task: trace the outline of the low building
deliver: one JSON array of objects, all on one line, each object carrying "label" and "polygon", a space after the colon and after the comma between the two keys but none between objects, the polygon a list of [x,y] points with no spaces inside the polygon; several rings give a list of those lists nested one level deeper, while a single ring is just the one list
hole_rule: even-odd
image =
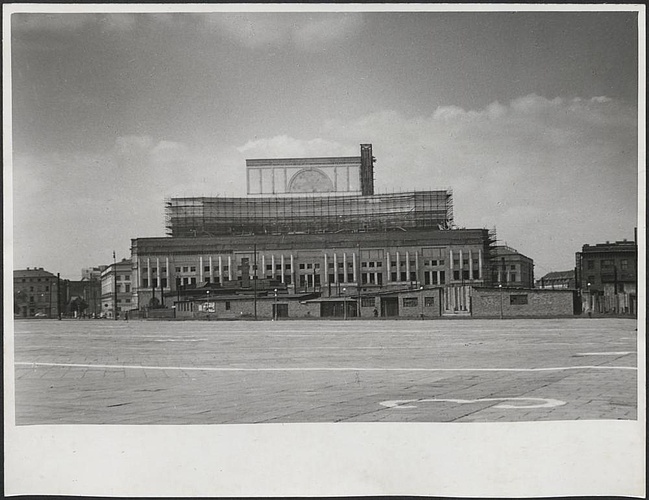
[{"label": "low building", "polygon": [[132,275],[132,263],[130,259],[122,259],[121,261],[108,266],[101,272],[101,317],[112,319],[123,317],[123,313],[130,311],[137,308],[136,304],[133,302]]},{"label": "low building", "polygon": [[[452,316],[444,313],[444,308],[446,289],[442,287],[384,291],[368,295],[343,294],[325,297],[315,293],[292,293],[285,289],[277,290],[263,288],[256,290],[246,289],[224,291],[217,288],[196,289],[181,294],[181,299],[174,299],[175,319],[267,319],[336,318],[340,319],[407,318],[433,319]],[[498,287],[500,288],[477,287],[470,287],[468,308],[460,314],[465,317],[484,318],[562,317],[573,316],[579,305],[575,300],[576,290],[546,290]],[[157,317],[155,313],[146,317]],[[160,319],[166,315],[159,314]]]},{"label": "low building", "polygon": [[59,281],[57,276],[41,268],[27,268],[23,270],[14,270],[13,282],[14,288],[14,316],[22,318],[31,318],[36,317],[57,318],[62,307],[58,305],[62,299],[59,292]]},{"label": "low building", "polygon": [[472,292],[471,301],[471,316],[477,318],[506,318],[529,317],[562,317],[573,316],[578,305],[575,301],[576,290],[559,290],[527,289],[515,287],[483,288],[475,287]]},{"label": "low building", "polygon": [[548,273],[538,280],[536,282],[536,288],[545,289],[576,289],[575,273],[574,269],[567,271],[557,271]]},{"label": "low building", "polygon": [[633,315],[637,314],[637,242],[624,240],[592,245],[587,244],[583,246],[581,252],[576,252],[576,283],[581,293],[583,310],[592,313]]}]

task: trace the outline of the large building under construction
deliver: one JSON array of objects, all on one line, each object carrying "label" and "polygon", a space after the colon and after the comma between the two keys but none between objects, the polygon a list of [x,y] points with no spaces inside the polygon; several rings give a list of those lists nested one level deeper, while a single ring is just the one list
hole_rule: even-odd
[{"label": "large building under construction", "polygon": [[167,237],[132,239],[132,255],[135,304],[140,308],[163,302],[180,310],[201,299],[211,305],[206,309],[221,317],[244,314],[243,300],[254,298],[255,313],[272,310],[272,316],[299,314],[298,310],[317,316],[377,315],[386,316],[436,316],[469,313],[471,286],[490,286],[492,277],[490,261],[494,238],[487,229],[457,229],[454,224],[452,192],[444,190],[375,194],[372,146],[364,143],[358,157],[251,159],[246,162],[247,197],[215,197],[173,198],[166,201]]}]

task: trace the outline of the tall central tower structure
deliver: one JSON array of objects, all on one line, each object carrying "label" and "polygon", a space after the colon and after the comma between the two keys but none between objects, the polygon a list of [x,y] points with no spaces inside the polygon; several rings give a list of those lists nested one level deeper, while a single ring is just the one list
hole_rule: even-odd
[{"label": "tall central tower structure", "polygon": [[361,159],[360,176],[361,194],[365,196],[374,195],[374,165],[375,159],[372,154],[372,144],[361,144]]}]

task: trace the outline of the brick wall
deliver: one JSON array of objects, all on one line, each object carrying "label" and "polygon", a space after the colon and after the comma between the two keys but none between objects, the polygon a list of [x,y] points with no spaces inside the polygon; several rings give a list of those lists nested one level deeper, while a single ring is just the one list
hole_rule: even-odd
[{"label": "brick wall", "polygon": [[498,318],[501,314],[501,303],[503,317],[543,317],[573,316],[573,291],[569,290],[521,289],[497,289],[473,288],[471,295],[471,308],[473,317],[487,318],[491,317]]},{"label": "brick wall", "polygon": [[[438,288],[433,290],[429,290],[403,293],[399,297],[399,317],[419,317],[423,314],[426,317],[438,317],[440,312],[440,293]],[[426,305],[426,298],[432,299],[432,305]],[[416,305],[408,307],[406,304],[414,304],[413,299],[416,299]]]},{"label": "brick wall", "polygon": [[[211,302],[214,304],[214,312],[207,312],[199,309],[199,302],[193,303],[193,310],[188,310],[178,307],[176,314],[177,318],[196,319],[245,319],[254,318],[255,314],[255,305],[253,299],[245,298],[247,299],[235,299],[227,301],[220,300]],[[320,313],[320,307],[319,303],[307,303],[303,304],[296,300],[286,300],[278,299],[277,304],[288,304],[288,318],[315,317],[319,317]],[[258,299],[256,305],[257,319],[272,319],[273,315],[273,310],[274,298],[272,299]]]}]

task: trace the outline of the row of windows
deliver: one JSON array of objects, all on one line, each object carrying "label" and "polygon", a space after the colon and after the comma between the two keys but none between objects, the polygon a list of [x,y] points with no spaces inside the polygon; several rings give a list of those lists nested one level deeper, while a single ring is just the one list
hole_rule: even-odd
[{"label": "row of windows", "polygon": [[[446,275],[445,271],[424,271],[424,285],[442,285],[446,283]],[[383,272],[360,272],[361,284],[383,284]],[[411,270],[410,274],[404,271],[400,272],[391,272],[390,277],[391,281],[396,282],[418,281],[417,272]],[[457,281],[461,280],[480,279],[480,274],[478,269],[474,269],[472,275],[472,279],[468,270],[464,270],[461,274],[459,270],[453,271],[453,279]],[[339,282],[354,282],[355,278],[353,273],[340,273],[336,274],[330,273],[328,276],[328,281],[333,283],[337,278]],[[308,283],[312,284],[314,279],[317,286],[321,281],[321,274],[300,274],[298,278],[301,287]],[[153,278],[150,285],[148,278],[143,278],[142,283],[142,288],[147,288],[150,286],[161,287],[166,288],[169,281],[165,278]],[[176,280],[177,285],[197,285],[197,277],[183,277]],[[280,274],[275,275],[269,274],[262,277],[267,279],[281,281],[282,277]],[[205,277],[205,283],[213,283],[217,284],[221,282],[219,278]],[[292,282],[292,275],[284,275],[284,282],[288,284]],[[229,277],[223,276],[223,282],[229,281]],[[237,281],[242,281],[242,276],[237,276]],[[512,273],[512,281],[515,281],[515,274]],[[250,279],[255,279],[251,275]]]},{"label": "row of windows", "polygon": [[[403,299],[403,307],[417,307],[419,304],[419,297],[407,297]],[[424,307],[434,307],[434,297],[430,296],[424,296]]]},{"label": "row of windows", "polygon": [[31,296],[29,296],[29,301],[30,303],[39,302],[52,302],[52,298],[48,295],[46,296],[42,294],[41,295]]},{"label": "row of windows", "polygon": [[29,282],[40,282],[42,281],[49,282],[53,279],[49,278],[42,278],[44,279],[38,278],[22,278],[21,281],[22,283]]},{"label": "row of windows", "polygon": [[[399,261],[394,260],[390,262],[390,267],[405,267],[407,262],[412,267],[416,267],[416,260],[407,261],[403,260]],[[424,261],[422,265],[432,267],[445,265],[445,259],[429,259]],[[360,263],[362,268],[379,268],[383,266],[383,261],[364,261]],[[176,273],[185,273],[196,272],[196,266],[176,266]],[[299,263],[299,269],[320,269],[320,263]],[[271,264],[265,264],[266,271],[273,271],[273,265]],[[275,271],[282,271],[282,264],[275,264]],[[329,270],[334,268],[334,262],[329,262],[327,266]],[[291,270],[291,264],[284,264],[284,270]],[[229,271],[229,266],[225,265],[221,267],[223,272]],[[148,274],[148,267],[142,267],[142,274]],[[344,268],[344,263],[338,261],[337,268]],[[210,266],[204,266],[204,272],[210,273]],[[157,274],[157,268],[151,268],[151,274]],[[353,262],[348,262],[346,267],[353,268]],[[473,259],[473,264],[478,265],[478,259]],[[166,273],[166,268],[161,268],[162,274]],[[463,263],[468,266],[468,260],[464,259]],[[459,260],[456,260],[454,264],[459,265]],[[130,276],[125,276],[124,279],[129,280]],[[242,266],[238,266],[239,271]]]},{"label": "row of windows", "polygon": [[480,273],[478,269],[473,269],[473,273],[472,278],[469,270],[453,270],[453,280],[457,281],[462,280],[479,279]]},{"label": "row of windows", "polygon": [[[611,259],[601,259],[600,264],[601,268],[606,269],[615,267],[615,261]],[[629,264],[628,259],[620,259],[620,266],[621,270],[628,270]],[[587,269],[591,270],[595,268],[596,260],[587,260]]]}]

